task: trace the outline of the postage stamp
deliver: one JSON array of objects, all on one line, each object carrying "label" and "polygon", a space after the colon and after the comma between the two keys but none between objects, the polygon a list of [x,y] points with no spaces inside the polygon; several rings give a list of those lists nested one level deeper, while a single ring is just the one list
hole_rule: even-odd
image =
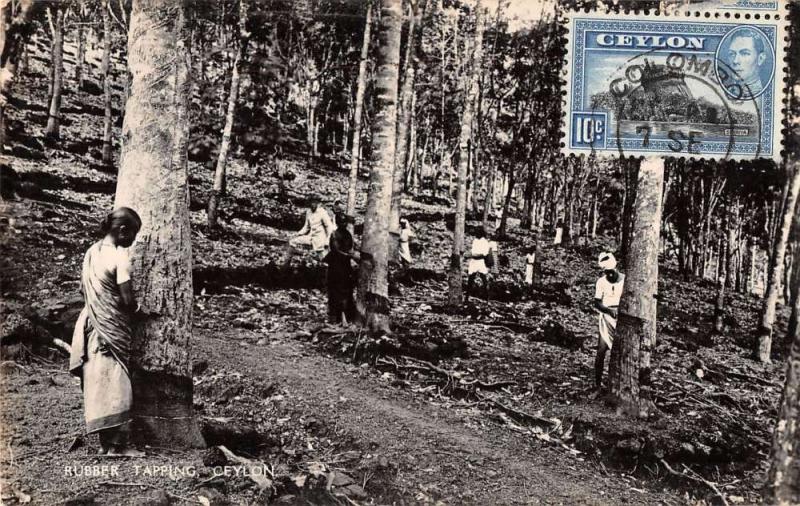
[{"label": "postage stamp", "polygon": [[697,4],[690,4],[691,8],[704,11],[713,10],[725,10],[757,13],[758,12],[772,12],[777,13],[785,11],[788,0],[707,0],[703,3]]},{"label": "postage stamp", "polygon": [[740,16],[727,15],[679,16],[591,13],[578,12],[568,19],[568,43],[565,74],[566,84],[565,128],[562,140],[564,153],[588,154],[593,152],[599,156],[652,156],[738,160],[764,158],[779,160],[782,144],[786,17],[778,15]]}]

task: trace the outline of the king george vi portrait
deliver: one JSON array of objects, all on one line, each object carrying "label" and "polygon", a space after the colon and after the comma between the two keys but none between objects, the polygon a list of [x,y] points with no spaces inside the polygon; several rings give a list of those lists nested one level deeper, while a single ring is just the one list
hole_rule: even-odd
[{"label": "king george vi portrait", "polygon": [[743,29],[737,31],[732,35],[727,51],[721,55],[726,59],[730,69],[734,71],[736,81],[742,88],[742,96],[753,97],[759,96],[768,84],[771,74],[767,44],[764,35],[754,29]]}]

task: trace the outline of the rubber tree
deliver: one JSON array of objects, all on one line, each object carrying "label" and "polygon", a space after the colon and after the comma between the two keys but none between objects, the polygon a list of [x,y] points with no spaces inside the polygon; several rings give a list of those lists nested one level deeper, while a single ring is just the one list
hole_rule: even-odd
[{"label": "rubber tree", "polygon": [[153,446],[176,447],[202,446],[203,442],[193,415],[191,361],[193,290],[187,154],[189,135],[190,60],[188,51],[189,41],[186,23],[186,0],[132,0],[128,45],[129,65],[132,76],[131,95],[127,101],[122,133],[126,140],[122,149],[115,201],[115,206],[127,206],[137,211],[144,224],[131,252],[136,297],[145,316],[135,332],[132,349],[137,350],[132,358],[133,411],[138,430],[135,434]]},{"label": "rubber tree", "polygon": [[104,104],[103,141],[102,150],[102,162],[107,165],[111,165],[113,161],[112,127],[113,123],[112,116],[112,94],[110,68],[110,63],[112,44],[112,31],[110,10],[111,8],[109,1],[104,1],[102,7],[103,37],[103,50],[101,66],[101,71],[103,82]]},{"label": "rubber tree", "polygon": [[16,75],[19,58],[24,49],[26,42],[35,28],[32,22],[34,15],[45,6],[44,2],[36,0],[0,0],[0,155],[3,154],[5,142],[5,108],[11,92],[11,86]]},{"label": "rubber tree", "polygon": [[419,4],[419,0],[412,0],[409,5],[410,15],[406,48],[403,67],[402,83],[400,87],[395,164],[393,179],[393,190],[390,221],[390,249],[393,253],[398,251],[400,227],[399,222],[402,212],[402,201],[406,169],[406,164],[409,154],[410,125],[413,112],[416,72],[419,62],[418,46],[420,45],[421,24],[418,20],[420,13],[425,11]]},{"label": "rubber tree", "polygon": [[80,1],[76,6],[78,18],[76,24],[76,35],[78,47],[77,48],[75,69],[75,79],[78,84],[78,91],[82,90],[84,86],[86,41],[86,34],[87,30],[86,25],[89,24],[89,4],[84,1]]},{"label": "rubber tree", "polygon": [[770,362],[773,328],[775,319],[777,302],[780,292],[781,280],[783,275],[784,259],[792,225],[792,221],[800,190],[800,170],[797,159],[793,158],[786,164],[785,198],[782,205],[778,231],[774,239],[766,290],[760,315],[760,326],[754,354],[759,361],[765,363]]},{"label": "rubber tree", "polygon": [[367,84],[368,62],[372,22],[372,2],[368,1],[365,19],[365,25],[361,50],[353,122],[349,179],[346,209],[347,216],[354,217],[356,197],[361,151],[361,136],[364,96]]},{"label": "rubber tree", "polygon": [[611,392],[618,406],[618,411],[633,416],[646,416],[651,409],[649,396],[650,380],[650,356],[655,344],[657,305],[655,297],[658,289],[658,259],[662,205],[662,194],[664,166],[664,160],[651,158],[643,161],[638,171],[636,189],[637,195],[631,231],[631,242],[626,263],[625,282],[619,308],[619,313],[609,369]]},{"label": "rubber tree", "polygon": [[[790,352],[787,360],[785,382],[779,407],[777,421],[775,426],[769,462],[770,466],[764,491],[766,503],[773,504],[787,505],[800,503],[800,471],[797,460],[800,455],[800,399],[800,326],[796,325],[790,327],[787,338],[790,342]],[[800,277],[793,276],[793,291],[800,291]],[[795,226],[800,224],[800,214],[796,209],[794,215]]]},{"label": "rubber tree", "polygon": [[47,124],[44,132],[46,136],[55,139],[60,138],[60,119],[63,88],[63,59],[64,29],[66,13],[66,7],[56,5],[49,8],[47,13],[53,39],[52,52],[52,91],[49,102],[49,108]]},{"label": "rubber tree", "polygon": [[455,215],[455,225],[453,236],[452,250],[448,274],[449,295],[448,300],[450,305],[455,306],[460,305],[463,301],[462,260],[464,251],[467,196],[467,177],[470,145],[473,132],[473,120],[476,98],[478,94],[481,69],[483,38],[484,29],[481,2],[478,0],[475,7],[475,30],[474,45],[472,57],[472,66],[465,89],[464,102],[459,140],[459,160],[457,176],[457,189]]},{"label": "rubber tree", "polygon": [[248,6],[246,0],[239,0],[238,45],[231,71],[230,87],[221,143],[216,166],[212,190],[208,203],[207,212],[208,226],[214,228],[217,224],[219,202],[225,189],[226,171],[231,143],[231,137],[239,94],[240,82],[240,71],[241,63],[245,56],[250,33],[246,29]]},{"label": "rubber tree", "polygon": [[369,330],[386,332],[390,330],[390,309],[388,295],[389,224],[396,145],[397,110],[402,18],[402,0],[380,0],[381,15],[378,33],[378,48],[374,92],[375,117],[370,167],[370,176],[361,247],[356,306],[363,325]]}]

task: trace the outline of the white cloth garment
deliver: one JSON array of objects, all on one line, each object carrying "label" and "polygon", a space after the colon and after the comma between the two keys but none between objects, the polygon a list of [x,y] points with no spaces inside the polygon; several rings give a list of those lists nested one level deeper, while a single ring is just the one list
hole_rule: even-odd
[{"label": "white cloth garment", "polygon": [[[622,293],[624,285],[624,275],[620,272],[617,282],[612,283],[607,279],[605,275],[598,279],[596,284],[595,299],[599,299],[603,305],[611,309],[617,309]],[[612,347],[615,335],[617,319],[605,313],[598,313],[598,323],[599,337],[606,345],[610,350]]]},{"label": "white cloth garment", "polygon": [[598,257],[598,265],[601,269],[606,270],[611,270],[616,269],[617,261],[613,254],[608,252],[603,252]]},{"label": "white cloth garment", "polygon": [[535,253],[528,253],[525,257],[526,266],[525,267],[525,283],[529,285],[533,284],[533,278],[535,259]]},{"label": "white cloth garment", "polygon": [[557,227],[555,231],[555,235],[553,243],[554,245],[558,245],[562,243],[563,229],[562,227]]},{"label": "white cloth garment", "polygon": [[[479,273],[484,274],[488,274],[488,270],[484,258],[490,254],[492,243],[485,238],[477,238],[473,240],[471,249],[472,259],[471,257],[468,266],[468,274]],[[479,258],[473,258],[475,257],[481,257]]]},{"label": "white cloth garment", "polygon": [[401,259],[408,263],[412,263],[413,259],[411,255],[409,242],[411,237],[415,237],[413,232],[408,225],[404,228],[401,228],[399,236],[399,255]]},{"label": "white cloth garment", "polygon": [[130,280],[130,273],[131,267],[129,253],[127,248],[117,247],[104,238],[97,247],[97,251],[93,258],[93,267],[101,272],[115,273],[116,282],[118,285]]},{"label": "white cloth garment", "polygon": [[336,227],[326,210],[321,205],[313,212],[307,210],[304,226],[298,233],[298,235],[289,241],[292,246],[299,246],[310,245],[313,250],[318,252],[324,250],[328,245],[329,238]]},{"label": "white cloth garment", "polygon": [[618,306],[623,291],[625,275],[619,272],[617,282],[613,283],[610,282],[605,275],[599,278],[596,283],[595,299],[600,299],[602,304],[607,307]]}]

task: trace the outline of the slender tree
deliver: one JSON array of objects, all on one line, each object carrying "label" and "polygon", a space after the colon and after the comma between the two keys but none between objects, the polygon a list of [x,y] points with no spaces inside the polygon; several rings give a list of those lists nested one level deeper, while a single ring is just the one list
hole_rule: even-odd
[{"label": "slender tree", "polygon": [[34,29],[32,20],[37,11],[44,7],[44,3],[36,0],[0,0],[0,156],[3,152],[5,143],[5,108],[11,92],[11,86],[16,75],[19,58],[24,49],[27,40]]},{"label": "slender tree", "polygon": [[656,329],[656,294],[658,287],[658,259],[660,232],[664,162],[659,159],[645,159],[638,171],[636,191],[637,195],[631,233],[631,241],[626,267],[624,288],[620,303],[616,337],[614,343],[610,365],[610,378],[611,392],[618,404],[618,410],[633,416],[646,416],[650,410],[649,390],[650,378],[650,355],[655,343]]},{"label": "slender tree", "polygon": [[48,20],[50,25],[53,38],[52,55],[52,66],[53,70],[52,79],[53,86],[50,101],[48,119],[45,131],[45,135],[51,138],[56,139],[60,137],[60,116],[63,87],[63,59],[64,29],[66,13],[66,7],[56,5],[48,9]]},{"label": "slender tree", "polygon": [[782,208],[779,229],[774,239],[766,291],[760,317],[760,326],[758,338],[756,343],[755,356],[761,362],[770,362],[773,328],[777,304],[783,272],[784,260],[796,205],[800,191],[800,169],[796,160],[792,159],[786,166],[785,197]]},{"label": "slender tree", "polygon": [[362,257],[360,263],[356,306],[364,326],[371,330],[388,332],[390,324],[390,311],[388,295],[388,264],[389,216],[391,207],[392,181],[395,160],[399,69],[402,21],[402,0],[381,0],[381,18],[378,34],[379,47],[375,83],[375,116],[371,160],[371,172],[361,247]]},{"label": "slender tree", "polygon": [[101,71],[103,80],[104,106],[103,140],[102,151],[102,162],[107,165],[111,165],[113,161],[112,126],[112,94],[110,68],[110,63],[112,40],[111,42],[112,32],[110,10],[110,1],[106,0],[103,4],[102,10],[103,28],[103,50],[101,66]]},{"label": "slender tree", "polygon": [[[800,469],[797,464],[800,448],[797,443],[800,439],[800,327],[795,323],[789,330],[787,337],[790,342],[790,352],[787,361],[785,383],[780,403],[777,421],[773,434],[773,439],[769,462],[770,466],[764,491],[766,502],[770,504],[788,505],[800,503]],[[793,276],[793,290],[796,294],[800,289],[800,276]],[[795,225],[800,225],[800,206],[793,212]]]},{"label": "slender tree", "polygon": [[367,84],[368,60],[371,35],[372,17],[372,0],[369,0],[367,6],[364,31],[360,57],[353,122],[349,179],[346,209],[347,215],[352,218],[355,213],[356,195],[361,152],[361,136],[364,96]]},{"label": "slender tree", "polygon": [[86,25],[85,21],[88,17],[88,4],[85,2],[81,2],[76,6],[79,16],[76,28],[76,34],[78,43],[75,68],[75,80],[77,81],[79,90],[83,89],[84,81],[85,53]]},{"label": "slender tree", "polygon": [[395,172],[393,176],[393,191],[390,221],[391,251],[398,251],[397,244],[399,240],[399,222],[402,211],[402,200],[407,159],[409,158],[409,149],[410,126],[414,103],[416,70],[419,63],[418,47],[420,43],[421,25],[418,19],[424,13],[425,7],[419,5],[419,0],[412,0],[409,6],[411,12],[408,30],[407,43],[403,68],[402,83],[400,89],[397,134],[397,142],[395,160]]},{"label": "slender tree", "polygon": [[225,187],[227,163],[231,144],[231,135],[233,128],[236,107],[239,95],[240,79],[240,67],[246,53],[249,36],[246,26],[247,20],[247,0],[239,0],[239,21],[238,46],[232,66],[230,86],[227,109],[220,148],[217,161],[212,191],[209,199],[207,211],[208,226],[214,228],[217,224],[217,209]]},{"label": "slender tree", "polygon": [[143,226],[131,255],[138,300],[146,317],[137,328],[132,349],[137,350],[133,357],[132,380],[135,401],[134,414],[149,444],[155,446],[181,447],[202,445],[203,441],[193,417],[191,366],[190,356],[193,300],[187,159],[190,77],[189,39],[186,27],[186,0],[134,0],[131,9],[129,44],[129,63],[132,74],[132,92],[127,104],[122,134],[126,139],[122,150],[115,205],[132,207],[142,216]]},{"label": "slender tree", "polygon": [[475,8],[475,33],[472,66],[465,89],[464,98],[464,104],[459,141],[459,161],[457,177],[457,191],[455,215],[455,226],[453,236],[453,243],[448,275],[449,287],[449,303],[454,306],[461,304],[463,300],[462,259],[464,250],[467,194],[467,185],[466,185],[470,143],[472,137],[473,115],[480,77],[484,28],[481,3],[477,1]]}]

